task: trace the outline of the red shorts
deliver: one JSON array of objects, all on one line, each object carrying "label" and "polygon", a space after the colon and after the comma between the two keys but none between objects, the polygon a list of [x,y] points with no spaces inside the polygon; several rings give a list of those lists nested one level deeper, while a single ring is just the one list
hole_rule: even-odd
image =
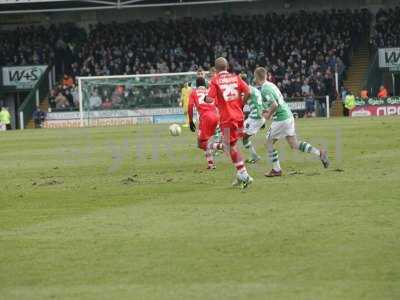
[{"label": "red shorts", "polygon": [[236,144],[237,141],[243,137],[243,121],[235,121],[237,122],[232,122],[221,124],[220,123],[221,130],[223,137],[225,143],[229,143],[231,146],[235,144]]},{"label": "red shorts", "polygon": [[214,113],[208,113],[201,116],[200,121],[198,133],[198,143],[200,148],[205,149],[206,149],[208,141],[215,133],[216,129],[218,125],[219,119],[218,115]]}]

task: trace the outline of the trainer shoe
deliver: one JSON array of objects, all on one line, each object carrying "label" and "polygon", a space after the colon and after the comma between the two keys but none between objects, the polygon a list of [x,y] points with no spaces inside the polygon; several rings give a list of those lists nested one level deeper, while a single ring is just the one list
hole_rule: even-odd
[{"label": "trainer shoe", "polygon": [[207,170],[215,170],[216,169],[216,165],[208,165],[207,168]]},{"label": "trainer shoe", "polygon": [[265,174],[266,177],[278,177],[282,176],[282,172],[281,170],[277,171],[273,169],[270,172],[266,173]]},{"label": "trainer shoe", "polygon": [[248,159],[247,158],[245,162],[247,163],[254,164],[261,159],[260,156],[255,156],[257,157],[253,157]]},{"label": "trainer shoe", "polygon": [[240,186],[241,182],[241,181],[238,177],[237,175],[236,178],[232,183],[232,187],[236,187]]},{"label": "trainer shoe", "polygon": [[320,159],[324,167],[324,168],[328,168],[330,164],[330,162],[327,155],[327,151],[321,149],[320,152]]},{"label": "trainer shoe", "polygon": [[253,178],[249,176],[246,177],[248,178],[246,178],[242,180],[241,180],[240,184],[240,188],[243,189],[247,188],[253,181]]}]

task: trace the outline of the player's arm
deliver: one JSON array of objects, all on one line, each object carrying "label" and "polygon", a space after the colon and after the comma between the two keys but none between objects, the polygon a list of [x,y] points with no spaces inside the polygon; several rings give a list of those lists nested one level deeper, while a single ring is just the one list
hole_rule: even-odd
[{"label": "player's arm", "polygon": [[209,90],[207,95],[204,100],[205,102],[209,103],[213,103],[217,97],[218,89],[216,85],[213,81],[211,81]]},{"label": "player's arm", "polygon": [[267,120],[271,119],[271,118],[274,114],[276,111],[278,107],[278,105],[276,101],[272,101],[268,108],[263,111],[263,117]]},{"label": "player's arm", "polygon": [[192,91],[189,97],[188,110],[188,112],[189,122],[193,122],[193,116],[194,100],[194,91]]},{"label": "player's arm", "polygon": [[278,103],[275,96],[270,90],[263,88],[261,90],[261,94],[264,105],[263,116],[266,120],[269,120],[274,114],[278,108]]},{"label": "player's arm", "polygon": [[243,105],[247,103],[247,102],[250,97],[250,88],[248,84],[239,76],[238,77],[238,85],[239,93],[243,95],[242,101],[243,99]]},{"label": "player's arm", "polygon": [[190,129],[193,133],[196,129],[196,127],[193,121],[193,111],[195,99],[195,90],[192,90],[192,91],[189,97],[188,112],[189,121]]},{"label": "player's arm", "polygon": [[185,95],[184,90],[184,88],[181,89],[179,104],[182,108],[183,107],[184,99],[184,93]]},{"label": "player's arm", "polygon": [[245,104],[243,108],[244,118],[247,119],[250,113],[250,108],[248,104]]},{"label": "player's arm", "polygon": [[243,93],[243,102],[245,105],[250,97],[250,93],[249,92],[245,93],[247,92]]}]

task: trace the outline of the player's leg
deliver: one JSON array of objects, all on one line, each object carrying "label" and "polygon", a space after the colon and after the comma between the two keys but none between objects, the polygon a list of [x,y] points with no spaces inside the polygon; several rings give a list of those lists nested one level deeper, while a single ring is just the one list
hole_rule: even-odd
[{"label": "player's leg", "polygon": [[207,169],[212,170],[214,170],[216,167],[214,157],[214,152],[212,148],[210,147],[210,143],[207,143],[207,147],[205,153],[206,158],[208,166]]},{"label": "player's leg", "polygon": [[243,144],[243,145],[248,151],[250,155],[250,158],[246,159],[246,162],[249,163],[256,163],[260,158],[257,153],[254,146],[250,139],[251,137],[252,136],[245,133],[242,140]]},{"label": "player's leg", "polygon": [[266,177],[277,177],[282,176],[282,172],[279,159],[278,151],[274,146],[277,141],[282,137],[281,130],[281,122],[272,121],[271,126],[267,132],[266,139],[266,143],[268,155],[268,157],[272,166],[272,170],[266,173],[265,174]]},{"label": "player's leg", "polygon": [[189,127],[189,120],[188,107],[184,106],[183,108],[185,120],[185,123],[181,126],[184,127]]},{"label": "player's leg", "polygon": [[[215,151],[212,146],[214,142],[215,138],[215,133],[217,132],[218,122],[219,124],[219,119],[218,115],[212,113],[207,115],[206,116],[206,121],[204,130],[205,138],[207,139],[207,143],[206,156],[208,163],[208,169],[214,169],[216,168],[214,158],[214,153]],[[220,142],[220,138],[218,138],[218,142]]]},{"label": "player's leg", "polygon": [[309,143],[305,141],[298,141],[297,136],[295,135],[293,136],[287,136],[286,139],[290,147],[294,150],[298,150],[305,153],[310,153],[314,155],[319,157],[320,155],[320,150],[314,147]]},{"label": "player's leg", "polygon": [[237,145],[237,141],[242,138],[243,132],[243,123],[241,122],[237,124],[232,124],[228,127],[223,129],[223,137],[229,137],[229,153],[232,161],[237,171],[236,181],[232,185],[239,185],[243,188],[245,188],[252,183],[253,179],[249,175],[246,168],[244,161],[240,152]]},{"label": "player's leg", "polygon": [[217,119],[216,128],[212,137],[210,141],[210,147],[214,147],[212,146],[215,142],[217,144],[216,149],[212,149],[214,157],[215,156],[219,156],[224,151],[221,149],[217,149],[219,143],[219,148],[222,144],[222,136],[220,128],[218,122],[219,124],[218,116]]},{"label": "player's leg", "polygon": [[325,168],[328,168],[330,163],[327,155],[327,151],[325,150],[319,149],[315,147],[309,143],[305,141],[298,141],[298,140],[295,134],[294,136],[287,136],[286,139],[291,148],[305,153],[309,153],[319,158]]},{"label": "player's leg", "polygon": [[268,157],[271,163],[272,167],[271,171],[265,173],[266,178],[267,177],[277,177],[282,176],[282,172],[279,159],[278,151],[274,146],[278,139],[275,139],[269,136],[267,136],[267,145]]},{"label": "player's leg", "polygon": [[286,121],[284,132],[286,136],[286,139],[291,148],[294,149],[298,150],[305,153],[309,153],[315,156],[319,157],[322,163],[325,168],[329,168],[328,167],[330,163],[327,155],[327,151],[325,150],[319,149],[313,146],[309,143],[304,141],[298,141],[295,131],[294,119],[293,119]]},{"label": "player's leg", "polygon": [[218,124],[218,118],[217,120],[217,124],[213,137],[213,141],[216,142],[222,142],[222,139],[221,130]]},{"label": "player's leg", "polygon": [[198,147],[204,151],[205,157],[207,161],[207,169],[211,170],[215,169],[215,164],[213,155],[213,151],[209,146],[208,140],[204,139],[201,139],[199,136],[198,143]]},{"label": "player's leg", "polygon": [[234,165],[237,171],[236,178],[232,185],[235,186],[241,186],[241,188],[245,188],[250,184],[252,183],[253,179],[248,173],[245,164],[236,144],[231,144],[229,148],[231,152],[229,152],[232,162]]},{"label": "player's leg", "polygon": [[214,154],[218,153],[218,151],[224,151],[224,144],[222,132],[221,128],[219,124],[219,118],[217,114],[211,114],[212,118],[212,122],[214,130],[212,134],[213,134],[211,139],[209,141],[209,148],[213,150]]},{"label": "player's leg", "polygon": [[245,121],[244,125],[243,144],[243,146],[249,151],[250,155],[250,158],[245,160],[248,163],[256,163],[260,158],[256,151],[255,147],[252,143],[250,138],[257,133],[260,128],[264,123],[262,120],[256,120],[249,118]]},{"label": "player's leg", "polygon": [[215,165],[213,151],[214,153],[213,146],[213,137],[216,128],[218,124],[218,118],[213,115],[205,115],[201,121],[199,125],[199,147],[205,151],[205,155],[207,162],[208,166],[207,168],[212,170],[215,169]]},{"label": "player's leg", "polygon": [[327,156],[327,152],[325,150],[321,150],[313,146],[309,143],[304,141],[298,141],[295,130],[295,124],[293,118],[282,122],[281,131],[284,136],[285,136],[288,143],[292,149],[298,150],[302,152],[309,153],[318,157],[319,157],[324,167],[327,168],[329,165],[329,160]]}]

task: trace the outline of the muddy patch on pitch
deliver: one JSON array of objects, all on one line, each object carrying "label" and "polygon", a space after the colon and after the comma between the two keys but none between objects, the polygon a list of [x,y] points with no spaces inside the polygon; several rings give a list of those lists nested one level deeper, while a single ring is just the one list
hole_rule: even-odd
[{"label": "muddy patch on pitch", "polygon": [[307,176],[318,176],[322,174],[318,172],[313,172],[305,174]]},{"label": "muddy patch on pitch", "polygon": [[64,181],[60,179],[50,177],[48,178],[41,178],[38,180],[32,181],[32,185],[34,186],[41,187],[49,186],[60,185],[64,184]]},{"label": "muddy patch on pitch", "polygon": [[288,172],[288,175],[291,176],[300,175],[304,175],[304,172],[300,171],[292,171]]},{"label": "muddy patch on pitch", "polygon": [[139,182],[138,177],[138,175],[137,174],[133,174],[133,175],[123,179],[121,181],[122,184],[127,185],[134,184]]}]

